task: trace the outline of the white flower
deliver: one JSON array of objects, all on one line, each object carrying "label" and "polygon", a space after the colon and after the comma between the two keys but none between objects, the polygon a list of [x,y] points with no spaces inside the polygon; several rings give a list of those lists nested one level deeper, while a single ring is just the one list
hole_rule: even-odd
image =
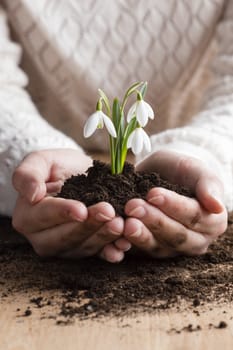
[{"label": "white flower", "polygon": [[130,108],[127,115],[127,122],[129,122],[132,118],[136,116],[136,118],[139,124],[143,127],[147,124],[148,120],[148,118],[153,119],[154,119],[154,114],[153,110],[149,104],[142,99],[141,100],[137,100]]},{"label": "white flower", "polygon": [[103,128],[105,124],[106,129],[107,127],[108,132],[111,136],[115,138],[117,136],[116,131],[114,125],[109,117],[100,110],[98,110],[90,116],[86,122],[84,128],[84,137],[87,138],[89,137],[94,133],[97,128]]},{"label": "white flower", "polygon": [[135,155],[140,153],[143,149],[144,147],[149,153],[151,150],[151,144],[149,136],[146,133],[142,128],[136,128],[130,135],[127,142],[127,148],[132,148],[132,151]]}]

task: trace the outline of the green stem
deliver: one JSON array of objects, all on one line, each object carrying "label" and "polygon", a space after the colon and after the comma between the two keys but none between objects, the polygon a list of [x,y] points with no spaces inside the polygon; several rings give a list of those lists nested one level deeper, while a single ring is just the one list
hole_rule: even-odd
[{"label": "green stem", "polygon": [[121,158],[120,172],[122,172],[124,168],[124,166],[126,159],[128,151],[127,147],[126,147],[122,149]]},{"label": "green stem", "polygon": [[113,137],[110,136],[109,138],[110,150],[111,166],[111,173],[114,174],[116,173],[115,162],[115,151],[114,142],[115,144]]}]

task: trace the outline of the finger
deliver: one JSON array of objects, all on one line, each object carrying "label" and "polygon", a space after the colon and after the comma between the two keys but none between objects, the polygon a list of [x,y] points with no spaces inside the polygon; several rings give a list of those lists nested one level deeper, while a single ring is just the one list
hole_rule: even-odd
[{"label": "finger", "polygon": [[199,160],[193,158],[185,157],[181,157],[174,169],[173,181],[177,183],[187,187],[192,191],[203,206],[207,210],[212,213],[221,213],[224,209],[223,198],[224,200],[223,186],[221,182],[218,177],[213,175],[212,171],[207,167]]},{"label": "finger", "polygon": [[91,158],[88,157],[83,153],[76,150],[68,149],[58,149],[56,150],[45,150],[33,152],[26,156],[19,166],[16,169],[13,175],[12,181],[15,188],[22,196],[27,198],[32,203],[38,202],[40,200],[46,195],[46,182],[55,183],[59,180],[63,181],[73,174],[84,172],[92,163]]},{"label": "finger", "polygon": [[179,184],[188,187],[197,197],[208,212],[218,213],[224,211],[224,195],[223,186],[218,177],[213,175],[212,171],[200,160],[182,155],[178,154],[177,152],[167,151],[158,151],[137,165],[137,170],[152,171],[158,171],[161,177],[166,179],[173,183]]},{"label": "finger", "polygon": [[60,255],[65,252],[66,252],[82,242],[84,240],[88,238],[84,228],[83,223],[73,222],[68,222],[70,223],[65,223],[39,232],[28,235],[27,237],[31,243],[35,251],[38,255],[43,257],[56,256]]},{"label": "finger", "polygon": [[[202,232],[206,234],[213,235],[219,234],[224,232],[226,228],[227,221],[226,217],[225,220],[222,215],[211,214],[202,207],[197,200],[177,194],[176,192],[171,191],[161,188],[152,188],[148,193],[147,197],[147,201],[152,205],[160,209],[163,213],[184,225],[185,226],[190,229],[197,232]],[[140,202],[135,202],[129,203],[128,211],[132,211],[135,207],[140,206]]]},{"label": "finger", "polygon": [[[72,227],[72,223],[64,224],[49,228],[35,234],[35,233],[30,235],[30,239],[33,243],[34,249],[38,252],[39,248],[40,253],[44,255],[55,255],[65,253],[71,250],[80,245],[91,236],[95,234],[103,225],[114,218],[115,212],[112,206],[109,203],[101,202],[88,208],[88,218],[83,222],[78,222]],[[83,255],[80,250],[79,256]]]},{"label": "finger", "polygon": [[46,185],[47,194],[54,195],[60,192],[62,187],[64,183],[62,180],[57,180],[59,181],[51,182],[47,182]]},{"label": "finger", "polygon": [[122,235],[124,227],[124,220],[120,217],[115,217],[112,221],[108,222],[101,226],[99,230],[90,236],[75,248],[68,252],[66,256],[73,257],[83,257],[96,255],[100,251],[104,248],[104,246],[116,240]]},{"label": "finger", "polygon": [[117,263],[121,262],[124,258],[124,253],[123,251],[118,249],[113,243],[109,243],[111,244],[106,245],[101,252],[100,251],[99,257],[111,263]]},{"label": "finger", "polygon": [[[29,219],[28,222],[23,217],[22,226],[22,230],[16,216],[17,214],[21,221],[20,210],[15,211],[18,213],[14,216],[14,227],[20,232],[24,234],[29,239],[37,253],[42,256],[50,256],[57,255],[72,249],[86,240],[107,221],[106,214],[114,214],[114,209],[107,203],[100,203],[97,205],[90,207],[88,218],[83,222],[78,222],[76,218],[71,218],[67,221],[73,220],[77,221],[59,224],[52,222],[52,226],[48,228],[47,225],[46,217],[47,209],[42,215],[42,221],[46,227],[45,229],[36,231],[37,232],[32,231],[32,223],[31,225],[32,215],[28,215]],[[36,207],[43,202],[49,202],[50,198],[46,198],[42,201],[34,206]],[[58,200],[62,203],[68,201],[60,198],[51,198],[54,200]],[[35,219],[33,228],[38,228],[38,221]],[[84,206],[85,218],[87,215],[87,208],[81,203],[79,204]],[[79,202],[73,201],[75,205]],[[52,210],[57,207],[53,205]],[[95,212],[97,216],[93,216]],[[19,206],[21,209],[23,206]],[[29,226],[27,228],[27,222]]]},{"label": "finger", "polygon": [[[153,235],[139,220],[132,218],[127,218],[125,225],[125,232],[124,234],[134,247],[136,247],[140,250],[155,258],[164,258],[177,256],[178,252],[175,251],[173,247],[172,248],[160,243]],[[136,235],[133,234],[136,232]]]},{"label": "finger", "polygon": [[136,219],[132,218],[128,218],[125,222],[124,236],[131,244],[143,250],[148,252],[153,253],[157,250],[158,246],[158,242],[156,239],[146,226],[140,221]]},{"label": "finger", "polygon": [[118,238],[114,243],[114,244],[118,249],[124,251],[122,252],[126,252],[130,250],[132,246],[132,244],[126,239],[122,237],[120,238]]},{"label": "finger", "polygon": [[[80,248],[82,243],[87,240],[90,236],[95,234],[95,231],[86,231],[86,222],[82,223],[76,222],[71,222],[58,225],[53,227],[39,232],[33,233],[27,236],[37,254],[42,257],[53,256],[57,256],[73,258],[81,258],[85,255]],[[71,254],[72,251],[74,253],[75,250],[75,254]]]},{"label": "finger", "polygon": [[105,223],[112,220],[115,216],[115,211],[113,207],[109,203],[105,202],[100,202],[96,204],[89,207],[88,208],[88,219],[85,224],[85,229],[87,233],[92,233],[96,231]]},{"label": "finger", "polygon": [[29,154],[15,170],[12,179],[13,187],[18,191],[21,196],[26,197],[28,201],[32,203],[38,201],[43,198],[46,194],[46,187],[45,182],[49,179],[50,171],[49,165],[47,161],[40,154],[36,152],[32,154]]},{"label": "finger", "polygon": [[204,176],[200,178],[201,179],[197,182],[196,189],[196,195],[199,200],[201,203],[205,208],[207,210],[211,213],[217,213],[215,214],[221,213],[225,210],[224,201],[224,191],[222,183],[217,179],[210,176]]},{"label": "finger", "polygon": [[40,202],[34,205],[30,205],[26,199],[21,198],[17,203],[16,209],[13,216],[13,225],[15,229],[22,233],[32,233],[48,229],[57,225],[62,224],[67,222],[76,221],[82,222],[87,219],[88,213],[87,209],[84,204],[78,201],[65,199],[61,198],[47,197]]},{"label": "finger", "polygon": [[[134,210],[134,217],[140,216],[138,219],[130,218],[126,220],[133,219],[135,233],[135,238],[138,238],[139,243],[133,242],[129,234],[125,235],[127,239],[134,244],[140,247],[140,240],[145,241],[148,249],[157,249],[154,243],[150,244],[151,238],[148,233],[148,230],[154,238],[156,243],[161,245],[186,254],[201,254],[206,251],[207,248],[210,241],[210,237],[193,231],[188,229],[184,226],[166,215],[158,209],[146,203],[143,208],[144,210],[143,216],[141,209]],[[126,229],[129,230],[129,224],[127,224]],[[139,229],[140,234],[137,233]]]}]

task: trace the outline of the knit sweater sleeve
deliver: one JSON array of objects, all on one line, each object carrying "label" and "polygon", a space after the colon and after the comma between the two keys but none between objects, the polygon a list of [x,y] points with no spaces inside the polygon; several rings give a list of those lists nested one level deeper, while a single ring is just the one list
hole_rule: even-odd
[{"label": "knit sweater sleeve", "polygon": [[23,158],[27,154],[32,151],[50,148],[66,148],[81,149],[75,142],[51,126],[41,117],[25,89],[28,80],[26,75],[18,66],[21,55],[21,48],[16,44],[10,41],[6,15],[0,5],[0,214],[11,216],[14,208],[16,198],[16,194],[11,182],[12,174],[15,168]]},{"label": "knit sweater sleeve", "polygon": [[212,69],[214,73],[214,80],[213,84],[208,90],[204,99],[203,107],[199,113],[194,117],[189,125],[179,128],[167,130],[151,137],[153,152],[162,149],[172,150],[201,159],[214,170],[222,180],[225,186],[225,203],[229,211],[233,211],[233,108],[233,11],[233,2],[229,1],[226,5],[225,13],[217,28],[217,35],[219,51],[214,60],[212,65]]}]

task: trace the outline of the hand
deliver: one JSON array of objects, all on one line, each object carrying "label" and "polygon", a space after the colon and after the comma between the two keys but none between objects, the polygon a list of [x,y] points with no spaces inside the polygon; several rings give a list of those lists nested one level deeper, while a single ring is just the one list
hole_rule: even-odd
[{"label": "hand", "polygon": [[166,151],[160,151],[153,154],[136,166],[138,171],[155,171],[160,173],[161,177],[166,179],[172,183],[176,183],[188,187],[194,193],[196,198],[189,198],[163,188],[154,188],[149,191],[146,200],[138,199],[132,199],[126,205],[125,212],[128,217],[125,223],[124,236],[136,247],[154,257],[167,257],[181,254],[190,255],[199,255],[205,253],[210,243],[225,231],[227,226],[227,212],[223,202],[223,186],[221,182],[214,172],[205,166],[203,162],[174,152]]},{"label": "hand", "polygon": [[[121,237],[124,225],[123,219],[115,216],[115,212],[112,206],[108,203],[102,202],[87,208],[84,204],[78,201],[53,197],[51,194],[58,192],[63,184],[65,179],[69,177],[73,174],[82,173],[92,164],[91,158],[75,150],[55,150],[46,150],[32,153],[27,156],[17,168],[13,175],[13,184],[19,194],[13,216],[13,225],[17,231],[23,234],[30,242],[37,253],[41,256],[57,256],[69,258],[78,258],[98,254],[103,258],[111,262],[117,262],[123,259],[124,255],[124,250],[130,249],[130,243]],[[108,249],[106,253],[103,249],[105,245],[119,239],[118,246],[115,250]]]}]

